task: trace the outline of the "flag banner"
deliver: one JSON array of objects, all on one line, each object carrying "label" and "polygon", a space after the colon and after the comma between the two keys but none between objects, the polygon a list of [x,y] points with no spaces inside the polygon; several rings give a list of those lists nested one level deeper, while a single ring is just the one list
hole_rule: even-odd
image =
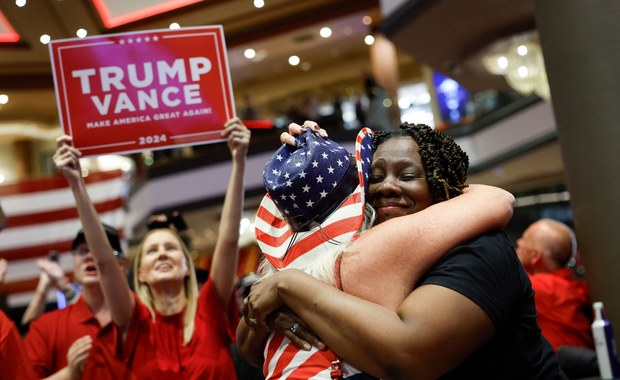
[{"label": "flag banner", "polygon": [[221,132],[226,121],[235,115],[233,95],[227,53],[222,26],[209,26],[124,33],[51,41],[49,45],[57,101],[61,124],[65,133],[73,137],[74,145],[86,156],[152,150],[222,141]]},{"label": "flag banner", "polygon": [[[59,252],[60,264],[69,276],[73,270],[73,262],[70,252],[71,244],[81,226],[75,205],[75,201],[67,182],[63,176],[49,177],[22,181],[14,184],[0,185],[0,202],[8,219],[6,228],[0,232],[0,258],[6,258],[9,262],[4,284],[0,285],[0,292],[9,295],[9,306],[15,306],[29,301],[28,295],[35,289],[40,272],[35,263],[37,259],[47,257],[51,251]],[[120,236],[124,236],[123,228],[126,220],[126,212],[124,208],[124,195],[125,181],[121,170],[100,172],[91,172],[85,179],[88,193],[93,201],[102,221],[116,228]]]}]

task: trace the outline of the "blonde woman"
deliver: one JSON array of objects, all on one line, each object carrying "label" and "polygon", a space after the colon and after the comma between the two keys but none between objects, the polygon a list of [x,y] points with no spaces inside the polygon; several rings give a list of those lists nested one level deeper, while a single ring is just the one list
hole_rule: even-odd
[{"label": "blonde woman", "polygon": [[58,139],[58,149],[54,157],[55,164],[63,173],[71,185],[87,240],[93,243],[92,253],[96,260],[105,299],[109,306],[113,322],[118,333],[114,342],[95,341],[84,371],[85,378],[104,378],[115,379],[122,377],[141,379],[151,378],[214,379],[235,379],[236,377],[230,345],[233,341],[238,318],[234,295],[234,282],[238,258],[237,246],[244,191],[243,179],[247,152],[251,133],[238,118],[227,121],[221,135],[227,138],[232,158],[232,171],[224,202],[218,236],[208,282],[198,291],[193,263],[188,251],[181,239],[174,231],[167,229],[154,229],[145,236],[135,259],[134,270],[136,295],[131,293],[126,278],[117,266],[111,265],[115,259],[112,249],[106,239],[93,205],[86,192],[79,165],[80,152],[69,145],[71,138],[66,135]]}]

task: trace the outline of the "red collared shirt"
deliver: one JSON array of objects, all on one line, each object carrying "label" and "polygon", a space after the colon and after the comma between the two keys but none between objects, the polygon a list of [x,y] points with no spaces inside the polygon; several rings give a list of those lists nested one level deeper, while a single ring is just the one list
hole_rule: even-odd
[{"label": "red collared shirt", "polygon": [[13,321],[6,316],[1,310],[0,313],[0,380],[9,379],[33,379],[37,378],[35,374],[25,349],[22,338]]},{"label": "red collared shirt", "polygon": [[592,312],[587,284],[574,276],[571,268],[563,268],[549,273],[538,273],[530,276],[538,315],[537,321],[542,331],[542,335],[549,341],[554,349],[564,345],[593,348],[593,341],[591,332]]},{"label": "red collared shirt", "polygon": [[223,311],[213,282],[210,278],[202,288],[198,298],[194,332],[191,343],[183,345],[183,313],[170,316],[163,316],[157,313],[154,321],[146,307],[135,295],[136,305],[126,339],[121,348],[110,345],[103,346],[99,344],[94,345],[83,373],[84,378],[102,380],[130,379],[203,380],[236,380],[236,375],[230,346],[235,340],[235,330],[239,320],[239,314],[233,294],[231,294],[230,305],[227,311]]},{"label": "red collared shirt", "polygon": [[77,302],[61,310],[57,310],[46,313],[31,322],[28,333],[25,338],[25,342],[29,357],[38,376],[47,377],[67,366],[67,353],[69,348],[74,341],[82,336],[89,335],[95,340],[100,339],[104,341],[114,341],[115,330],[111,323],[102,327],[82,297]]}]

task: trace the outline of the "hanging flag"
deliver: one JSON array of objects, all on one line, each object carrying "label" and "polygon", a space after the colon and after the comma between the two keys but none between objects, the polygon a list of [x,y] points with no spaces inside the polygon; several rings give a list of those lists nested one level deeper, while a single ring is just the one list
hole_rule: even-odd
[{"label": "hanging flag", "polygon": [[[37,259],[46,257],[52,251],[59,251],[59,262],[67,274],[71,275],[73,268],[73,261],[70,254],[71,243],[81,226],[75,205],[75,201],[67,182],[63,175],[43,178],[27,180],[12,184],[0,185],[0,203],[8,219],[6,227],[0,233],[0,258],[5,258],[9,262],[4,284],[0,285],[0,293],[7,294],[10,307],[23,306],[29,302],[36,287],[40,272],[35,263]],[[125,181],[121,170],[90,173],[85,179],[88,193],[93,201],[102,221],[116,228],[123,238],[123,228],[126,218],[124,207],[124,195]]]}]

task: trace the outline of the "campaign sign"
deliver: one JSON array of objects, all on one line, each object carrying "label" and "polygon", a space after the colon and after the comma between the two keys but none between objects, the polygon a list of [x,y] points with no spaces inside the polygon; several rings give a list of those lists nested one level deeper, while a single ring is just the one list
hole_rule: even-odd
[{"label": "campaign sign", "polygon": [[234,102],[222,26],[218,25],[167,30],[156,30],[51,41],[50,51],[61,124],[65,133],[73,137],[74,144],[85,156],[113,153],[124,153],[222,141],[220,133],[226,120],[234,116]]}]

